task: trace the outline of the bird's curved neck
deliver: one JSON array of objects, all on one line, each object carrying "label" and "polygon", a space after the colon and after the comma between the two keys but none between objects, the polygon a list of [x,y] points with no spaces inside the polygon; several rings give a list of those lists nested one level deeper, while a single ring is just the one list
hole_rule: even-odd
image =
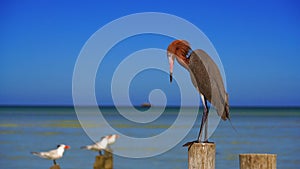
[{"label": "bird's curved neck", "polygon": [[189,57],[191,53],[191,48],[188,42],[184,40],[174,40],[169,46],[167,50],[171,53],[175,55],[176,56],[176,60],[184,67],[187,69],[188,69],[189,61]]},{"label": "bird's curved neck", "polygon": [[184,52],[180,51],[179,49],[178,53],[177,51],[175,55],[176,55],[176,60],[177,58],[178,63],[187,69],[189,69],[188,67],[189,61],[189,57],[192,51],[190,48],[187,53],[186,51]]}]

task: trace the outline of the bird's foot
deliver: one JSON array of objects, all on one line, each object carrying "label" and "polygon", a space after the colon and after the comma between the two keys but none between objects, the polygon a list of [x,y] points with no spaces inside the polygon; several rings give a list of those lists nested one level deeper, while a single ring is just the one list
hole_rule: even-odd
[{"label": "bird's foot", "polygon": [[199,143],[199,140],[195,140],[195,141],[188,142],[183,145],[183,147],[187,147],[186,146],[188,147],[195,143]]},{"label": "bird's foot", "polygon": [[203,141],[196,140],[194,141],[188,142],[183,145],[183,147],[190,147],[192,144],[197,143],[215,143],[213,142],[207,141],[209,140]]}]

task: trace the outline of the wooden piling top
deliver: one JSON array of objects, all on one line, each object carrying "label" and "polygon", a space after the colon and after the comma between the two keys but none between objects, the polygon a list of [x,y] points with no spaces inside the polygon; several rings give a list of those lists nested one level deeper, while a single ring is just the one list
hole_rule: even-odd
[{"label": "wooden piling top", "polygon": [[51,169],[60,169],[60,166],[56,164],[54,164],[54,165],[49,168]]},{"label": "wooden piling top", "polygon": [[215,156],[216,152],[215,145],[214,143],[194,143],[189,147],[188,158],[188,163],[189,169],[215,169]]},{"label": "wooden piling top", "polygon": [[248,153],[246,154],[241,154],[239,155],[240,163],[240,169],[276,169],[276,161],[277,155],[275,154],[262,154],[252,153]]},{"label": "wooden piling top", "polygon": [[111,152],[105,151],[104,155],[99,155],[95,157],[94,169],[113,169],[113,154]]}]

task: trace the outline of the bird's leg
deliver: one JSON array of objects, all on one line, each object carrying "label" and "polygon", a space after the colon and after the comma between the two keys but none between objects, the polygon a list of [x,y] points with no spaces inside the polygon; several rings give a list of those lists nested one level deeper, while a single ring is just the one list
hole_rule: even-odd
[{"label": "bird's leg", "polygon": [[[196,142],[200,143],[201,142],[202,134],[203,125],[205,125],[207,121],[208,115],[208,111],[207,100],[204,95],[201,94],[201,98],[203,105],[204,109],[203,112],[202,119],[199,132],[198,139],[195,141],[185,143],[183,146],[188,146],[190,149],[190,145],[191,145]],[[207,127],[206,125],[205,138],[204,142],[208,142],[207,137]]]},{"label": "bird's leg", "polygon": [[203,110],[204,108],[203,112],[202,119],[200,127],[200,129],[198,137],[198,142],[201,142],[202,134],[203,125],[205,125],[205,138],[204,142],[208,141],[207,140],[207,124],[208,110],[207,101],[204,95],[201,94],[201,98],[203,105]]},{"label": "bird's leg", "polygon": [[108,145],[107,148],[108,151],[112,152],[112,149],[110,145]]},{"label": "bird's leg", "polygon": [[204,120],[205,125],[204,140],[205,143],[209,142],[208,141],[208,115],[209,111],[208,108],[205,114],[206,118],[205,116],[205,122]]},{"label": "bird's leg", "polygon": [[56,164],[56,160],[53,160],[54,164],[55,166]]},{"label": "bird's leg", "polygon": [[203,127],[204,125],[205,129],[205,132],[204,130],[205,134],[205,141],[203,142],[207,141],[207,135],[206,131],[207,133],[207,129],[206,126],[207,128],[206,123],[207,125],[206,121],[207,121],[208,110],[205,106],[204,108],[202,118],[202,119],[199,132],[198,138],[198,142],[201,142]]}]

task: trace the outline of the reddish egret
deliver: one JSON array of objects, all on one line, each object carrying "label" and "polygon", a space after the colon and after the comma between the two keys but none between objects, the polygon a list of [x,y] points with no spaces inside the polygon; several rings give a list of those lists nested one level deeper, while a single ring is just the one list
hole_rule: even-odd
[{"label": "reddish egret", "polygon": [[207,129],[208,117],[209,109],[207,105],[208,100],[216,109],[219,116],[224,120],[229,119],[229,112],[228,95],[225,90],[223,81],[219,69],[215,63],[208,54],[204,51],[199,49],[192,51],[190,45],[187,41],[183,40],[175,40],[168,46],[167,53],[168,58],[170,66],[170,83],[172,81],[173,68],[175,57],[179,64],[188,70],[190,74],[191,80],[196,89],[200,94],[204,109],[199,133],[198,140],[186,143],[184,146],[188,146],[195,142],[201,142],[203,125],[205,125],[204,140],[203,142],[208,142]]},{"label": "reddish egret", "polygon": [[57,149],[51,150],[47,152],[30,152],[33,154],[38,156],[42,158],[53,160],[53,162],[56,166],[56,159],[62,158],[63,154],[65,150],[65,149],[69,149],[70,147],[70,146],[62,144],[61,144],[57,146]]}]

